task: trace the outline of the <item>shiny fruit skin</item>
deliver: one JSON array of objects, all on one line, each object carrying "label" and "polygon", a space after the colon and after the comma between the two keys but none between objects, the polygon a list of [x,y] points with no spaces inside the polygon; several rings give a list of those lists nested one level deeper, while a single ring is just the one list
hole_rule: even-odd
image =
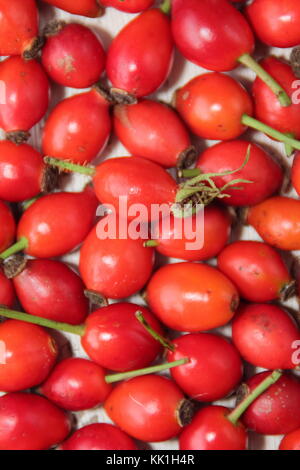
[{"label": "shiny fruit skin", "polygon": [[291,251],[300,249],[300,201],[292,198],[278,196],[276,197],[270,198],[255,206],[249,208],[247,215],[247,221],[258,233],[265,242],[279,249]]},{"label": "shiny fruit skin", "polygon": [[25,50],[30,47],[33,41],[38,34],[38,12],[35,0],[22,0],[21,2],[18,0],[0,0],[0,56],[22,55]]},{"label": "shiny fruit skin", "polygon": [[58,353],[56,344],[54,340],[46,330],[38,326],[15,320],[8,320],[0,324],[0,341],[5,344],[5,363],[0,363],[0,391],[12,392],[19,391],[34,387],[38,385],[45,380],[54,366]]},{"label": "shiny fruit skin", "polygon": [[[281,378],[251,404],[242,417],[242,422],[248,429],[260,434],[275,435],[288,433],[297,429],[300,425],[300,410],[299,406],[300,394],[300,384],[297,378],[285,373]],[[257,385],[267,376],[268,372],[262,372],[250,378],[246,383],[251,391]]]},{"label": "shiny fruit skin", "polygon": [[154,0],[121,0],[123,1],[117,0],[101,0],[101,5],[105,6],[106,7],[112,7],[117,9],[118,10],[129,13],[137,13],[146,10],[152,6],[155,2]]},{"label": "shiny fruit skin", "polygon": [[7,140],[4,140],[0,142],[0,198],[10,202],[21,202],[34,197],[42,191],[43,178],[46,168],[41,154],[28,144],[17,145]]},{"label": "shiny fruit skin", "polygon": [[44,397],[30,393],[10,393],[0,398],[0,450],[46,450],[60,443],[66,439],[70,431],[71,427],[70,421],[67,415]]},{"label": "shiny fruit skin", "polygon": [[249,25],[243,15],[239,12],[226,0],[178,0],[174,0],[172,4],[172,29],[175,42],[180,51],[187,59],[200,66],[209,70],[216,71],[228,71],[234,69],[238,64],[238,58],[244,54],[253,52],[254,46],[254,37]]},{"label": "shiny fruit skin", "polygon": [[183,335],[172,342],[175,347],[174,352],[168,352],[168,361],[176,361],[188,357],[191,362],[171,369],[171,375],[173,379],[177,384],[191,399],[203,402],[211,402],[225,397],[233,391],[241,381],[243,370],[243,365],[238,352],[234,346],[229,343],[225,338],[217,335],[205,333]]},{"label": "shiny fruit skin", "polygon": [[6,306],[10,308],[12,307],[15,299],[15,294],[12,281],[6,278],[6,277],[0,268],[0,305],[2,305]]},{"label": "shiny fruit skin", "polygon": [[49,83],[45,72],[40,64],[34,60],[25,61],[19,56],[10,57],[0,63],[0,79],[5,90],[5,103],[0,103],[0,126],[4,131],[8,132],[20,130],[27,131],[42,119],[47,110],[49,102]]},{"label": "shiny fruit skin", "polygon": [[78,275],[64,263],[58,261],[45,259],[35,259],[33,260],[28,260],[25,269],[19,274],[13,278],[13,282],[17,296],[24,310],[29,314],[46,318],[56,321],[67,323],[75,325],[80,324],[84,321],[89,311],[89,303],[84,294],[84,284]]},{"label": "shiny fruit skin", "polygon": [[292,317],[284,310],[276,305],[266,304],[251,304],[241,306],[232,323],[232,339],[234,344],[244,359],[255,366],[270,369],[294,369],[296,366],[293,356],[294,351],[293,346],[295,342],[300,341],[300,331]]},{"label": "shiny fruit skin", "polygon": [[4,251],[7,248],[11,245],[15,237],[16,231],[16,224],[12,213],[9,207],[5,203],[0,200],[0,252]]},{"label": "shiny fruit skin", "polygon": [[101,95],[95,89],[85,92],[62,100],[51,112],[47,120],[43,131],[42,142],[43,154],[64,160],[72,160],[73,163],[84,164],[94,159],[105,147],[109,138],[111,130],[111,119],[109,113],[109,105]]},{"label": "shiny fruit skin", "polygon": [[[158,205],[165,204],[170,207],[175,201],[177,187],[177,183],[170,174],[158,164],[139,157],[119,157],[106,160],[96,167],[96,172],[93,181],[96,195],[103,205],[112,205],[118,214],[119,211],[120,197],[127,197],[127,202],[128,212],[133,204],[142,204],[147,211],[147,215],[145,214],[146,221],[151,220],[151,209],[154,204]],[[127,219],[136,218],[136,213],[131,218],[129,213],[120,215]]]},{"label": "shiny fruit skin", "polygon": [[70,358],[62,361],[56,366],[50,375],[40,388],[40,393],[56,405],[64,410],[77,411],[90,409],[100,405],[108,396],[112,390],[112,385],[105,382],[105,375],[106,371],[100,366],[88,360],[79,358]]},{"label": "shiny fruit skin", "polygon": [[231,140],[240,136],[247,129],[241,122],[243,114],[252,115],[252,102],[250,97],[242,85],[229,76],[215,72],[201,75],[194,78],[176,92],[175,99],[175,105],[177,110],[192,132],[198,136],[206,139],[217,140]]},{"label": "shiny fruit skin", "polygon": [[106,55],[102,45],[95,34],[86,26],[74,23],[71,23],[64,26],[55,34],[48,36],[46,43],[42,51],[42,63],[49,76],[56,82],[66,87],[79,88],[87,88],[91,86],[99,80],[105,68]]},{"label": "shiny fruit skin", "polygon": [[[298,90],[292,85],[298,80],[291,67],[286,63],[274,57],[268,57],[260,63],[263,67],[284,89],[291,98],[292,102],[290,106],[286,107],[281,106],[275,94],[258,78],[255,79],[252,90],[254,99],[255,109],[255,117],[262,122],[283,133],[292,133],[296,139],[300,139],[300,108],[293,96]],[[295,96],[298,98],[298,92]]]},{"label": "shiny fruit skin", "polygon": [[280,443],[279,450],[300,450],[300,428],[296,430],[291,432],[284,436]]},{"label": "shiny fruit skin", "polygon": [[167,16],[158,9],[152,9],[142,13],[125,26],[114,39],[108,51],[106,71],[109,79],[114,87],[125,91],[139,98],[153,93],[164,83],[167,78],[173,62],[173,40],[171,30],[170,22]]},{"label": "shiny fruit skin", "polygon": [[144,248],[142,239],[135,240],[128,238],[123,239],[117,238],[112,238],[100,239],[97,235],[97,227],[95,227],[87,237],[81,249],[80,256],[80,263],[79,267],[82,279],[88,289],[96,291],[109,298],[116,299],[126,298],[142,289],[148,280],[152,272],[154,263],[154,249]]},{"label": "shiny fruit skin", "polygon": [[[229,239],[231,228],[231,217],[228,212],[218,205],[210,205],[204,208],[203,217],[203,246],[197,249],[190,249],[189,244],[196,243],[199,232],[197,229],[197,215],[188,218],[177,220],[171,214],[170,223],[170,228],[161,220],[153,226],[154,239],[159,243],[156,249],[161,254],[166,256],[189,261],[202,261],[216,256],[224,247]],[[191,225],[191,233],[196,235],[191,239],[185,238],[185,227],[189,227],[189,225],[183,226],[183,222]]]},{"label": "shiny fruit skin", "polygon": [[186,263],[177,263],[164,266],[154,273],[147,286],[146,297],[150,308],[164,324],[173,329],[188,332],[209,330],[224,325],[230,321],[233,316],[238,304],[239,297],[236,289],[229,279],[224,276],[220,271],[210,266],[203,264]]},{"label": "shiny fruit skin", "polygon": [[76,2],[73,0],[43,0],[43,1],[68,12],[74,14],[93,18],[99,16],[101,13],[101,8],[99,5],[98,0],[76,0]]},{"label": "shiny fruit skin", "polygon": [[253,29],[259,39],[266,44],[270,46],[284,48],[298,46],[300,43],[300,5],[298,0],[254,0],[251,4],[246,7],[246,14]]},{"label": "shiny fruit skin", "polygon": [[222,406],[208,406],[198,411],[190,425],[187,426],[183,431],[179,439],[180,450],[245,450],[247,445],[247,434],[243,425],[239,421],[237,425],[233,425],[226,417],[230,410]]},{"label": "shiny fruit skin", "polygon": [[291,180],[294,188],[300,197],[300,152],[297,152],[295,155],[292,167],[291,174]]},{"label": "shiny fruit skin", "polygon": [[148,376],[137,377],[121,383],[117,385],[109,396],[105,403],[105,410],[111,420],[125,432],[134,438],[148,442],[158,442],[167,440],[177,436],[182,428],[179,422],[178,411],[184,400],[184,395],[174,382],[164,377],[157,375],[146,375]]},{"label": "shiny fruit skin", "polygon": [[114,304],[102,308],[89,315],[85,323],[86,329],[81,341],[83,347],[91,359],[105,368],[119,372],[141,369],[150,365],[161,351],[161,346],[145,329],[135,317],[136,310],[140,310],[143,314],[146,320],[154,330],[163,335],[160,324],[153,314],[146,308],[132,304],[123,302],[122,303]]},{"label": "shiny fruit skin", "polygon": [[218,257],[218,267],[237,287],[242,297],[247,300],[253,302],[266,302],[284,297],[284,293],[293,280],[280,254],[272,247],[264,243],[256,241],[237,241],[225,247]]},{"label": "shiny fruit skin", "polygon": [[184,124],[174,110],[165,104],[151,100],[144,100],[132,105],[118,105],[114,107],[114,129],[119,139],[131,154],[151,160],[167,168],[177,166],[181,151],[182,152],[191,146],[191,140]]},{"label": "shiny fruit skin", "polygon": [[26,253],[34,257],[45,258],[58,257],[71,251],[77,247],[86,237],[94,222],[98,202],[92,189],[88,186],[82,193],[69,193],[65,192],[49,194],[40,198],[36,201],[23,213],[18,226],[18,238],[25,237],[28,242]]},{"label": "shiny fruit skin", "polygon": [[245,166],[235,174],[212,178],[219,189],[229,182],[235,179],[242,179],[252,182],[236,184],[243,189],[237,190],[228,188],[225,192],[231,197],[221,199],[223,203],[235,206],[247,206],[256,204],[273,195],[281,186],[283,182],[283,171],[279,164],[272,159],[270,155],[257,145],[244,140],[237,140],[229,142],[222,142],[208,148],[201,153],[197,165],[204,173],[219,173],[227,171],[233,171],[241,167],[245,160],[249,146],[251,144],[249,159]]},{"label": "shiny fruit skin", "polygon": [[59,446],[59,450],[69,451],[76,450],[118,450],[137,450],[137,447],[132,439],[117,427],[106,423],[95,423],[83,427],[74,432],[66,441]]}]

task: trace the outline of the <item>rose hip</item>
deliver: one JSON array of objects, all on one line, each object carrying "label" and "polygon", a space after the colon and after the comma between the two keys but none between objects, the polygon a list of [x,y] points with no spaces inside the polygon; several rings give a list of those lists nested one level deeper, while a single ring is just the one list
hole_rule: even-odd
[{"label": "rose hip", "polygon": [[14,302],[15,298],[15,294],[12,282],[8,279],[6,277],[2,271],[2,269],[0,269],[0,305],[5,306],[11,308]]},{"label": "rose hip", "polygon": [[0,251],[2,251],[9,247],[13,241],[15,237],[16,231],[16,224],[12,213],[9,207],[5,203],[0,200]]},{"label": "rose hip", "polygon": [[300,450],[300,429],[295,430],[289,433],[282,439],[280,443],[279,450]]},{"label": "rose hip", "polygon": [[76,3],[72,0],[42,0],[56,7],[66,11],[73,14],[90,17],[94,18],[101,15],[103,11],[98,1],[99,0],[76,0]]}]

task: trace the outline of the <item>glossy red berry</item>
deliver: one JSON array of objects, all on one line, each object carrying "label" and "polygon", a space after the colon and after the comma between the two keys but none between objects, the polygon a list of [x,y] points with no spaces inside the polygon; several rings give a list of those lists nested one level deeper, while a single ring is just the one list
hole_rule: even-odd
[{"label": "glossy red berry", "polygon": [[24,0],[20,2],[19,0],[11,0],[8,2],[5,0],[0,0],[0,56],[25,55],[30,52],[31,49],[37,39],[38,31],[38,12],[35,0]]},{"label": "glossy red berry", "polygon": [[47,379],[40,388],[40,391],[43,395],[62,409],[74,411],[85,410],[99,406],[108,396],[112,389],[111,385],[105,382],[105,370],[100,366],[92,362],[85,359],[75,358],[70,358],[64,360],[57,365]]},{"label": "glossy red berry", "polygon": [[174,382],[164,377],[156,375],[148,375],[146,376],[133,378],[116,386],[105,402],[105,409],[110,419],[124,431],[134,438],[144,441],[154,442],[167,440],[177,436],[180,432],[183,425],[181,421],[182,416],[180,411],[187,405],[183,394]]},{"label": "glossy red berry", "polygon": [[[96,291],[109,298],[116,299],[120,299],[125,298],[137,292],[144,287],[152,272],[154,263],[154,249],[144,247],[142,239],[132,239],[128,237],[125,226],[125,238],[114,237],[110,238],[103,238],[102,230],[99,230],[99,235],[97,235],[97,225],[87,237],[81,249],[80,256],[80,273],[85,284],[88,289]],[[105,226],[106,220],[109,225],[108,218],[102,221]]]},{"label": "glossy red berry", "polygon": [[237,140],[229,142],[222,142],[208,148],[201,153],[197,165],[197,167],[205,173],[220,173],[228,171],[234,171],[242,166],[249,148],[249,159],[242,169],[230,175],[226,175],[213,178],[216,185],[220,188],[231,181],[237,179],[242,179],[252,182],[236,184],[243,189],[237,190],[228,188],[225,192],[230,196],[222,199],[223,203],[236,206],[247,206],[256,204],[264,200],[272,195],[281,188],[283,180],[283,171],[279,164],[271,158],[269,154],[257,145],[243,140]]},{"label": "glossy red berry", "polygon": [[90,17],[94,18],[101,15],[102,9],[99,4],[98,0],[76,0],[76,3],[72,0],[43,0],[43,1],[68,12],[73,14]]},{"label": "glossy red berry", "polygon": [[5,203],[0,200],[0,251],[4,250],[11,245],[15,237],[16,231],[16,224],[12,213],[9,207]]},{"label": "glossy red berry", "polygon": [[279,450],[300,450],[300,429],[295,430],[289,433],[282,439],[280,443]]},{"label": "glossy red berry", "polygon": [[230,410],[222,406],[208,406],[198,411],[190,425],[185,428],[179,438],[180,450],[245,450],[247,445],[247,434],[245,428],[239,421],[237,425],[232,424],[226,417]]},{"label": "glossy red berry", "polygon": [[43,132],[42,142],[43,154],[57,158],[71,160],[74,162],[83,164],[92,160],[105,149],[111,130],[111,119],[109,113],[109,104],[95,88],[90,91],[83,93],[64,99],[52,110],[46,122]]},{"label": "glossy red berry", "polygon": [[0,387],[1,391],[12,392],[24,390],[38,385],[46,379],[54,365],[56,360],[58,351],[55,341],[46,330],[38,326],[15,320],[8,320],[0,324],[0,341],[4,348],[4,354],[1,354],[0,369]]},{"label": "glossy red berry", "polygon": [[238,241],[227,246],[218,256],[218,267],[237,287],[242,297],[253,302],[265,302],[277,299],[287,299],[290,295],[294,294],[294,283],[284,261],[280,255],[275,249],[264,243],[253,241]]},{"label": "glossy red berry", "polygon": [[[281,434],[285,434],[295,430],[300,427],[300,411],[299,407],[300,393],[300,384],[297,378],[290,375],[284,374],[281,378],[251,404],[244,414],[242,420],[244,424],[248,429],[260,434],[274,435]],[[267,376],[268,372],[263,372],[250,378],[246,383],[250,391],[262,381]]]},{"label": "glossy red berry", "polygon": [[75,88],[87,88],[98,81],[105,68],[106,55],[101,43],[95,34],[86,26],[74,23],[67,24],[60,22],[53,25],[49,25],[46,33],[47,39],[42,52],[42,63],[49,76],[56,82],[64,86]]},{"label": "glossy red berry", "polygon": [[255,0],[250,4],[246,6],[246,14],[258,38],[263,42],[271,46],[283,48],[297,46],[300,42],[300,3],[296,0]]},{"label": "glossy red berry", "polygon": [[43,259],[29,260],[18,268],[16,275],[13,279],[13,283],[19,300],[24,310],[29,314],[46,318],[56,321],[67,323],[75,325],[80,324],[84,321],[89,311],[89,304],[87,299],[84,294],[84,284],[78,275],[64,263],[58,261]]},{"label": "glossy red berry", "polygon": [[0,126],[8,133],[15,131],[27,131],[38,122],[40,121],[47,111],[49,100],[49,85],[47,76],[41,65],[35,60],[26,61],[18,56],[8,58],[0,63],[0,79],[4,93],[4,99],[0,103]]},{"label": "glossy red berry", "polygon": [[147,301],[151,309],[165,325],[173,329],[181,331],[203,331],[215,328],[223,325],[230,321],[233,316],[238,305],[239,299],[238,293],[235,287],[230,280],[218,270],[210,266],[203,264],[195,264],[186,262],[166,265],[156,271],[148,284],[146,294]]},{"label": "glossy red berry", "polygon": [[223,337],[212,334],[202,333],[184,335],[171,342],[175,349],[168,352],[168,361],[175,361],[187,357],[191,360],[188,363],[171,369],[171,373],[172,377],[180,388],[190,397],[194,400],[202,402],[211,402],[225,397],[232,392],[239,383],[241,379],[243,371],[242,361],[236,348],[232,345]]},{"label": "glossy red berry", "polygon": [[232,336],[233,342],[243,358],[248,362],[256,366],[271,369],[279,368],[286,369],[293,369],[298,365],[295,355],[295,349],[300,339],[300,331],[292,317],[284,310],[276,305],[266,304],[251,304],[240,307],[239,311],[235,317],[232,324]]},{"label": "glossy red berry", "polygon": [[300,156],[299,158],[300,152],[297,152],[295,155],[292,167],[291,174],[291,180],[294,188],[299,196],[300,196]]},{"label": "glossy red berry", "polygon": [[137,450],[137,447],[132,439],[117,427],[106,423],[95,423],[83,427],[72,434],[64,443],[59,446],[59,450],[70,451],[79,450]]},{"label": "glossy red berry", "polygon": [[42,158],[41,154],[29,145],[25,144],[17,145],[7,140],[0,141],[0,198],[12,202],[20,202],[34,197],[42,191],[47,191],[51,186],[51,175],[47,170]]},{"label": "glossy red berry", "polygon": [[153,161],[167,168],[191,162],[195,157],[195,151],[191,146],[191,140],[187,130],[177,114],[168,106],[162,103],[150,100],[142,100],[137,103],[132,105],[117,105],[114,109],[114,129],[119,139],[122,143],[132,155],[143,157]]},{"label": "glossy red berry", "polygon": [[85,323],[85,332],[81,339],[82,345],[91,359],[102,366],[108,369],[121,372],[143,368],[150,365],[161,351],[161,346],[144,328],[138,321],[135,316],[136,310],[141,310],[146,319],[155,331],[162,332],[159,322],[149,310],[143,307],[128,303],[116,303],[100,309],[89,315]]},{"label": "glossy red berry", "polygon": [[279,196],[277,196],[266,200],[257,205],[250,208],[247,213],[247,221],[258,233],[265,242],[279,249],[291,251],[300,249],[300,200]]},{"label": "glossy red berry", "polygon": [[65,440],[69,433],[71,428],[69,419],[65,413],[49,401],[41,396],[28,393],[10,393],[0,398],[0,450],[47,450]]},{"label": "glossy red berry", "polygon": [[15,294],[12,282],[8,279],[6,277],[0,268],[0,305],[3,305],[8,307],[11,308],[14,302],[15,296]]},{"label": "glossy red berry", "polygon": [[172,64],[173,56],[173,41],[170,23],[168,17],[158,9],[152,9],[142,13],[125,26],[121,31],[114,39],[108,51],[107,64],[106,69],[108,77],[114,88],[124,91],[137,97],[142,97],[150,94],[156,91],[165,81],[169,73]]}]

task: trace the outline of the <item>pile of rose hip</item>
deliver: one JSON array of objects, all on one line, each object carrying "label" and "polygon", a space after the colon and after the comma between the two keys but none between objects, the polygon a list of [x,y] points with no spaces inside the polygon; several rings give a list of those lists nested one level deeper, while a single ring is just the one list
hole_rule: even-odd
[{"label": "pile of rose hip", "polygon": [[[293,51],[293,65],[268,56],[259,64],[252,57],[255,35],[265,44],[284,48],[300,45],[300,0],[252,0],[240,11],[227,0],[172,0],[155,7],[152,0],[101,0],[101,6],[139,14],[120,31],[106,53],[92,30],[78,23],[53,23],[38,32],[38,11],[34,0],[0,0],[0,56],[9,56],[0,62],[0,126],[7,135],[0,143],[0,317],[0,390],[6,392],[0,399],[0,449],[47,449],[59,445],[59,449],[138,449],[135,441],[158,442],[178,437],[180,449],[246,449],[248,430],[267,435],[286,434],[279,449],[300,449],[300,383],[294,371],[299,364],[300,330],[290,313],[277,303],[296,295],[300,285],[300,272],[289,273],[281,253],[300,249],[300,199],[278,196],[284,179],[282,167],[261,147],[239,138],[248,126],[282,142],[283,160],[300,148],[300,107],[297,96],[298,49]],[[99,203],[119,210],[120,197],[127,197],[128,207],[141,203],[146,209],[142,224],[156,227],[148,241],[129,236],[100,237],[95,214]],[[172,107],[148,97],[164,83],[171,69],[175,45],[186,59],[208,70],[177,90]],[[89,89],[59,102],[48,115],[42,137],[42,154],[26,143],[31,128],[42,119],[48,109],[50,81],[76,89]],[[191,227],[197,227],[197,203],[204,204],[204,245],[190,249],[188,236],[178,237],[178,219],[184,215]],[[96,0],[45,0],[52,5],[72,13],[96,18],[103,9]],[[70,413],[103,405],[114,425],[97,423],[76,430]],[[244,221],[256,230],[263,241],[229,241],[234,220],[232,207],[244,207]],[[56,192],[58,172],[80,172],[91,177],[91,183],[81,193]],[[78,335],[89,359],[61,357],[59,337],[51,335],[54,329]],[[87,164],[103,152],[112,130],[133,157],[108,159],[95,167]],[[220,72],[231,71],[241,63],[256,72],[251,95],[231,76]],[[80,246],[79,274],[57,259]],[[222,141],[197,154],[190,135]],[[294,189],[300,194],[300,154],[295,154],[291,178]],[[154,204],[164,204],[168,208],[169,226],[150,212]],[[233,410],[212,403],[238,391],[237,405]],[[241,388],[244,360],[248,367],[267,369],[247,380]],[[232,342],[211,330],[232,322]],[[147,308],[123,300],[143,290]],[[155,251],[166,257],[164,265],[154,272]],[[154,373],[170,368],[171,379]],[[109,225],[109,213],[101,219],[102,226]],[[204,262],[217,257],[217,268]],[[177,258],[180,262],[167,265],[167,257]],[[177,167],[176,178],[166,171]],[[97,309],[90,313],[89,306],[97,304]],[[187,205],[191,213],[182,214]],[[133,218],[129,212],[128,228]]]}]

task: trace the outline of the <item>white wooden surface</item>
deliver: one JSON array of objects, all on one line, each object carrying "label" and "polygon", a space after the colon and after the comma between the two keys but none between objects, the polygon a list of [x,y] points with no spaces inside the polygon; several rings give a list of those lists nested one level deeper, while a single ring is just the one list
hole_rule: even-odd
[{"label": "white wooden surface", "polygon": [[[41,28],[50,21],[56,19],[64,20],[68,22],[77,22],[89,26],[101,39],[106,49],[107,49],[112,39],[125,24],[132,19],[135,15],[126,14],[108,7],[104,16],[96,19],[90,19],[70,14],[54,8],[39,1],[41,16]],[[201,68],[185,60],[180,54],[176,53],[174,66],[167,82],[155,95],[155,97],[166,102],[170,102],[174,91],[192,78],[204,72]],[[274,154],[275,158],[287,162],[281,144],[275,142],[259,133],[250,131],[243,136],[263,145]],[[75,413],[78,421],[78,427],[95,422],[110,422],[102,408],[98,408],[88,411]],[[249,449],[277,449],[281,437],[269,437],[251,435]],[[96,162],[105,158],[129,155],[123,146],[114,138]],[[52,85],[51,109],[59,101],[65,97],[81,92],[83,90],[65,89],[57,85]],[[63,182],[62,189],[79,191],[83,186],[86,178],[79,175],[65,177]],[[255,75],[242,67],[240,67],[231,74],[240,80],[248,88]],[[30,143],[40,150],[40,136],[44,120],[32,130]],[[78,356],[87,357],[80,346],[78,339],[66,333],[65,337],[71,342],[73,353]],[[177,440],[165,442],[149,444],[152,449],[178,449]],[[238,235],[240,239],[260,239],[252,228],[245,228]],[[278,57],[289,57],[290,49],[272,49],[271,52]],[[75,266],[78,262],[78,252],[64,256],[64,260]],[[268,52],[268,48],[259,45],[255,54],[258,59]],[[195,139],[195,143],[200,149],[215,142],[200,142],[200,139]],[[234,403],[234,397],[217,403],[230,405]],[[299,308],[295,299],[286,304],[295,309]],[[245,374],[252,375],[255,369],[247,365]],[[142,305],[141,296],[134,296],[131,300]],[[220,329],[224,335],[230,336],[230,327]],[[296,193],[290,193],[296,197]],[[233,234],[235,240],[237,234]],[[141,444],[141,448],[147,447]]]}]

